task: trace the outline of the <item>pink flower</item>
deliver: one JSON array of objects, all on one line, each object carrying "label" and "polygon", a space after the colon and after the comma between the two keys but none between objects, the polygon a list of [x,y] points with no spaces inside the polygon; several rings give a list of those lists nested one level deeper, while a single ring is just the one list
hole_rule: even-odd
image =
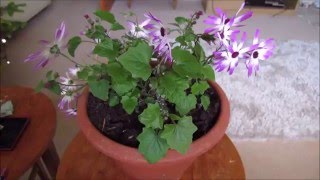
[{"label": "pink flower", "polygon": [[246,33],[244,32],[242,36],[241,41],[238,43],[235,38],[236,37],[232,38],[230,44],[224,44],[226,49],[223,51],[219,51],[214,53],[214,56],[216,60],[217,61],[213,64],[215,65],[215,69],[220,72],[224,70],[226,68],[230,75],[234,72],[235,67],[237,66],[240,59],[248,58],[247,52],[248,52],[257,47],[257,45],[248,47],[244,47],[244,45],[246,38]]},{"label": "pink flower", "polygon": [[256,73],[259,69],[259,61],[268,59],[273,53],[274,47],[275,49],[274,40],[272,39],[271,38],[261,42],[259,42],[259,37],[260,31],[257,29],[255,34],[252,47],[252,51],[250,56],[251,57],[246,60],[246,64],[248,71],[248,76],[251,76],[254,71]]},{"label": "pink flower", "polygon": [[41,40],[40,42],[44,47],[43,49],[38,51],[34,53],[29,55],[24,61],[25,62],[34,61],[39,60],[38,64],[36,65],[36,69],[45,67],[48,63],[50,59],[59,55],[61,49],[65,47],[65,46],[63,41],[66,35],[66,30],[64,22],[63,21],[57,29],[56,29],[54,42],[50,43],[50,42],[45,40]]}]

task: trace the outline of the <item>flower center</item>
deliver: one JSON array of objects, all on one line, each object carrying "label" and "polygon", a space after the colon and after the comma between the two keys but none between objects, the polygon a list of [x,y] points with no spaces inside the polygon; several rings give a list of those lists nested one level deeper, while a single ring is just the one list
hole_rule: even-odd
[{"label": "flower center", "polygon": [[231,19],[227,18],[224,23],[225,24],[227,24],[230,20]]},{"label": "flower center", "polygon": [[238,57],[239,53],[240,52],[235,52],[233,53],[232,54],[232,58],[234,58]]},{"label": "flower center", "polygon": [[253,54],[253,58],[257,58],[259,54],[256,50]]},{"label": "flower center", "polygon": [[220,33],[221,40],[222,39],[224,39],[224,32]]},{"label": "flower center", "polygon": [[165,34],[165,30],[162,26],[160,30],[161,36],[163,36],[164,38]]},{"label": "flower center", "polygon": [[56,44],[50,48],[50,53],[53,54],[58,54],[60,52],[59,48],[57,44]]}]

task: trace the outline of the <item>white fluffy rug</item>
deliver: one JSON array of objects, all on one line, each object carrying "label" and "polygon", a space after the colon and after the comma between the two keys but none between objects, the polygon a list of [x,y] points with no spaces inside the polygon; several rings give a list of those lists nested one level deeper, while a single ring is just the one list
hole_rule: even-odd
[{"label": "white fluffy rug", "polygon": [[[260,72],[258,76],[249,78],[248,77],[244,66],[239,66],[231,77],[226,73],[216,74],[216,79],[225,91],[230,100],[231,108],[231,122],[227,133],[234,138],[239,139],[254,139],[258,140],[272,138],[287,138],[291,139],[312,138],[319,138],[319,42],[306,42],[298,40],[278,40],[275,55],[268,61],[262,63]],[[133,0],[131,11],[137,14],[141,17],[144,12],[150,10],[161,19],[166,22],[172,21],[175,16],[188,16],[194,11],[203,9],[200,2],[191,0],[178,1],[178,8],[173,11],[169,0],[165,1]],[[121,16],[120,12],[126,12],[130,11],[126,6],[126,1],[122,0],[117,0],[113,6],[112,11],[121,22],[125,25],[125,21]],[[289,37],[290,33],[284,32],[288,29],[283,29],[280,37],[273,27],[269,27],[263,29],[267,34],[272,36],[276,39],[284,39],[284,37]],[[270,16],[256,18],[260,21],[254,20],[248,23],[248,32],[254,32],[253,25],[260,23],[258,27],[264,25],[262,21],[269,22],[273,22]],[[274,22],[281,26],[283,22],[294,25],[297,21],[295,18],[279,17],[284,19]],[[206,26],[199,23],[196,28],[197,31],[202,32]],[[299,24],[303,24],[303,21],[297,20]],[[298,33],[291,36],[296,37]],[[278,27],[275,23],[274,27]]]}]

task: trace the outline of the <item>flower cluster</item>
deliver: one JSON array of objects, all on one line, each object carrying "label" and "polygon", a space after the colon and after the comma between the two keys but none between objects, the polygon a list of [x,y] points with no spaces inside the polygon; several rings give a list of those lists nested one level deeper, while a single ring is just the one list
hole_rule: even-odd
[{"label": "flower cluster", "polygon": [[203,22],[210,25],[213,26],[205,30],[205,33],[211,34],[220,40],[220,45],[219,49],[213,53],[215,60],[214,64],[217,71],[222,71],[226,69],[229,73],[229,75],[233,73],[235,68],[240,60],[244,60],[245,63],[248,70],[248,76],[251,76],[253,72],[256,73],[259,69],[259,61],[268,59],[272,54],[274,47],[274,43],[272,39],[268,39],[264,41],[259,42],[259,30],[256,31],[255,36],[253,42],[250,46],[245,46],[246,37],[246,33],[244,32],[240,41],[241,42],[237,42],[237,37],[240,32],[240,30],[233,28],[241,27],[240,23],[246,20],[252,16],[252,12],[249,11],[241,15],[238,15],[244,7],[245,3],[244,2],[234,17],[228,17],[221,9],[217,8],[216,9],[217,16],[210,16]]},{"label": "flower cluster", "polygon": [[[165,27],[164,22],[149,12],[143,15],[145,19],[141,22],[135,17],[135,21],[128,19],[128,31],[120,38],[112,38],[112,32],[126,29],[117,20],[112,13],[105,11],[96,11],[94,19],[88,15],[84,15],[87,25],[80,34],[71,38],[66,43],[66,25],[62,22],[55,32],[54,42],[41,41],[43,48],[27,57],[24,62],[37,61],[36,68],[45,68],[56,56],[62,56],[74,65],[62,77],[58,72],[50,71],[46,73],[46,78],[37,85],[37,91],[45,88],[61,96],[58,107],[70,115],[76,115],[77,100],[83,88],[88,87],[93,96],[102,100],[111,108],[121,108],[128,114],[136,113],[138,121],[145,126],[137,138],[139,142],[139,150],[151,164],[163,157],[169,148],[174,149],[181,153],[185,153],[192,141],[192,135],[198,128],[192,123],[191,110],[207,111],[210,106],[210,98],[208,80],[214,81],[215,75],[215,70],[233,73],[239,62],[243,61],[247,68],[249,76],[258,72],[260,61],[268,59],[272,54],[274,43],[273,39],[260,40],[260,30],[256,31],[252,43],[246,44],[247,35],[244,31],[239,38],[241,23],[252,16],[252,12],[240,13],[243,8],[244,4],[234,16],[230,17],[220,9],[216,8],[216,14],[205,19],[204,23],[211,26],[202,33],[196,33],[193,28],[203,14],[200,10],[189,17],[176,17],[174,22]],[[81,63],[75,59],[75,52],[82,43],[90,43],[93,47],[90,58],[98,63]],[[159,139],[159,146],[167,148],[150,147],[149,137]],[[212,49],[208,57],[204,51],[203,43],[208,43]],[[150,149],[154,149],[154,153],[149,153]],[[173,32],[178,35],[173,39]],[[103,23],[107,23],[109,27],[105,27]],[[135,15],[129,14],[130,19]],[[186,139],[182,143],[180,139]]]}]

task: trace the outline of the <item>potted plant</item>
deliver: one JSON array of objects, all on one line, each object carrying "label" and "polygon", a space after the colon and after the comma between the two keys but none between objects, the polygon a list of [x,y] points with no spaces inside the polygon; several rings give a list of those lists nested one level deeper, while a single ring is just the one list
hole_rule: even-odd
[{"label": "potted plant", "polygon": [[[259,71],[259,61],[269,58],[274,47],[272,38],[264,41],[259,41],[259,30],[257,30],[253,42],[247,46],[245,45],[246,33],[242,34],[241,40],[237,41],[237,35],[241,32],[235,28],[242,26],[241,22],[251,17],[251,12],[238,15],[244,4],[235,16],[229,17],[220,9],[216,9],[217,16],[210,16],[203,22],[211,26],[202,33],[195,33],[193,29],[202,14],[201,10],[188,17],[175,17],[175,23],[170,24],[173,28],[166,28],[160,19],[149,13],[145,13],[145,20],[141,23],[137,21],[128,21],[129,31],[118,39],[112,37],[112,32],[125,29],[110,12],[100,11],[95,12],[96,19],[91,19],[89,15],[84,15],[88,23],[87,29],[81,32],[81,36],[72,37],[67,43],[68,55],[63,52],[66,28],[63,22],[56,31],[54,43],[42,40],[43,49],[28,56],[25,61],[38,61],[36,68],[42,68],[46,66],[57,56],[62,56],[75,65],[62,77],[57,72],[49,71],[46,75],[46,79],[40,82],[36,89],[40,91],[43,87],[63,97],[57,106],[70,115],[76,115],[82,132],[93,145],[101,152],[114,159],[116,164],[120,167],[131,177],[143,179],[163,178],[178,179],[197,157],[209,150],[223,137],[229,121],[229,103],[223,91],[214,81],[215,77],[214,68],[218,71],[226,70],[231,75],[238,64],[243,61],[247,68],[249,76]],[[82,64],[73,59],[76,49],[82,43],[90,43],[93,47],[93,59],[98,63]],[[203,44],[210,44],[211,51],[207,54],[203,49]],[[175,40],[170,39],[172,34],[177,34]],[[108,23],[108,29],[103,26],[104,22]],[[131,18],[134,14],[125,14]],[[95,56],[101,57],[98,61]]]}]

